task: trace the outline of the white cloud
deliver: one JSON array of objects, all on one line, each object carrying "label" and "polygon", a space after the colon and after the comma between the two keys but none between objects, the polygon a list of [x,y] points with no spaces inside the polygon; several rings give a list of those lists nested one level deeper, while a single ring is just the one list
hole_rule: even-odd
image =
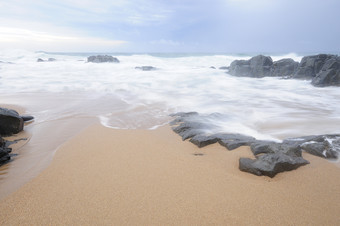
[{"label": "white cloud", "polygon": [[2,26],[0,29],[0,48],[21,48],[29,50],[61,51],[111,51],[127,43],[126,41],[118,40],[111,40],[102,38],[90,37],[86,37],[73,35],[61,34],[56,34],[40,31],[35,31],[30,29],[7,27]]}]

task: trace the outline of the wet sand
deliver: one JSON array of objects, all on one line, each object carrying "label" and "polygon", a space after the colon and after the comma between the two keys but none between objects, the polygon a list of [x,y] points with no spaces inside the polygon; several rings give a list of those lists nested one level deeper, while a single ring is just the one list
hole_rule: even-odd
[{"label": "wet sand", "polygon": [[171,131],[170,126],[164,126],[155,130],[118,130],[106,128],[98,124],[94,124],[63,144],[56,153],[51,164],[38,176],[4,199],[0,202],[0,225],[120,225],[337,225],[340,221],[338,211],[340,207],[340,169],[337,165],[320,158],[306,154],[303,156],[312,163],[296,170],[279,174],[274,178],[258,177],[238,170],[238,157],[253,157],[248,147],[243,147],[230,152],[216,144],[199,149],[189,142],[183,142],[179,136]]}]

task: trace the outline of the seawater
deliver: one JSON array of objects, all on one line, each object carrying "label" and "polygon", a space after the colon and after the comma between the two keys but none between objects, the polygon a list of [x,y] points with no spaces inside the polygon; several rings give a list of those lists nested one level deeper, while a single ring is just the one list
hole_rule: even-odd
[{"label": "seawater", "polygon": [[[224,132],[245,134],[261,139],[279,140],[290,137],[317,134],[340,133],[340,89],[336,87],[317,88],[312,86],[309,81],[295,80],[286,80],[278,78],[243,78],[231,76],[218,67],[229,66],[234,59],[249,59],[252,55],[240,54],[159,54],[144,54],[108,53],[120,59],[120,63],[86,63],[86,57],[98,53],[59,53],[31,52],[19,50],[0,51],[0,104],[9,101],[14,104],[20,104],[27,108],[27,113],[35,116],[37,124],[69,117],[97,117],[104,126],[121,129],[151,129],[169,122],[169,114],[181,111],[185,112],[194,111],[198,112],[215,127],[206,133]],[[302,55],[292,54],[272,56],[273,61],[288,57],[300,62]],[[142,71],[134,68],[138,66],[152,66],[158,69],[153,71]],[[56,58],[55,62],[37,62],[38,57],[43,59]]]}]

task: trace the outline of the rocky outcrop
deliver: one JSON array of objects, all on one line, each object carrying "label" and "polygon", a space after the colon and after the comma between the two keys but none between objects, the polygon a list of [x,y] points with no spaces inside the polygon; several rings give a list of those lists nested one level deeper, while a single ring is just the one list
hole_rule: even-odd
[{"label": "rocky outcrop", "polygon": [[235,60],[230,65],[228,73],[235,76],[260,78],[269,76],[274,77],[281,77],[297,79],[312,80],[312,84],[319,87],[332,86],[340,86],[340,57],[336,55],[326,54],[318,54],[320,55],[307,56],[303,57],[300,63],[296,62],[289,58],[280,60],[273,62],[269,56],[258,55],[248,60]]},{"label": "rocky outcrop", "polygon": [[135,69],[145,71],[151,71],[156,70],[158,69],[152,66],[138,66],[136,67],[135,68]]},{"label": "rocky outcrop", "polygon": [[328,86],[340,86],[340,57],[336,56],[331,58],[326,61],[321,69],[312,80],[312,84],[315,86],[321,87]]},{"label": "rocky outcrop", "polygon": [[21,116],[14,110],[9,109],[5,108],[0,108],[0,135],[5,136],[9,136],[13,134],[16,134],[23,130],[24,125],[24,121],[28,121],[33,119],[33,117],[31,116]]},{"label": "rocky outcrop", "polygon": [[115,57],[107,55],[98,55],[94,56],[90,56],[87,58],[87,62],[98,63],[102,63],[106,62],[113,63],[119,63],[119,60]]},{"label": "rocky outcrop", "polygon": [[273,64],[271,57],[267,56],[259,55],[254,57],[253,57],[249,60],[236,60],[231,63],[229,69],[229,74],[236,76],[243,77],[250,77],[259,78],[267,76],[270,76],[271,68]]},{"label": "rocky outcrop", "polygon": [[321,54],[318,55],[308,56],[303,57],[299,65],[292,78],[299,79],[313,79],[320,71],[325,63],[330,59],[334,57],[335,57],[335,55]]},{"label": "rocky outcrop", "polygon": [[262,175],[272,177],[281,172],[293,170],[310,163],[302,157],[302,150],[317,156],[329,159],[337,159],[340,152],[340,134],[314,136],[310,136],[287,139],[279,143],[271,141],[258,140],[252,137],[239,134],[216,133],[216,134],[207,133],[207,131],[212,131],[212,127],[204,117],[195,112],[171,114],[175,119],[171,123],[173,131],[180,135],[184,141],[187,139],[200,148],[211,144],[218,143],[229,150],[233,150],[241,146],[249,146],[256,159],[244,158],[240,158],[239,163],[239,169],[256,175]]},{"label": "rocky outcrop", "polygon": [[283,77],[292,76],[296,70],[299,64],[299,63],[289,58],[285,58],[287,59],[283,59],[273,62],[273,64],[271,68],[270,76],[277,77]]}]

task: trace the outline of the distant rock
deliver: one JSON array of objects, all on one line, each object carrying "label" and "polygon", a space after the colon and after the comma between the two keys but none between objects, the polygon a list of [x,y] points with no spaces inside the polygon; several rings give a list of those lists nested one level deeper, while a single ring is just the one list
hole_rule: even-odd
[{"label": "distant rock", "polygon": [[311,83],[315,86],[321,87],[328,86],[340,86],[340,57],[336,56],[331,58],[326,61],[321,69],[313,79]]},{"label": "distant rock", "polygon": [[229,67],[223,66],[218,68],[221,70],[229,70]]},{"label": "distant rock", "polygon": [[300,63],[296,62],[292,59],[288,58],[272,62],[272,59],[268,56],[259,55],[247,60],[236,60],[231,63],[229,69],[228,74],[235,76],[259,78],[271,76],[274,77],[290,78],[297,79],[312,80],[311,84],[318,87],[333,86],[340,86],[340,57],[336,55],[326,54],[318,54],[320,55],[307,56],[303,57]]},{"label": "distant rock", "polygon": [[321,70],[326,61],[337,56],[333,55],[327,54],[318,54],[320,55],[307,56],[303,57],[300,63],[299,64],[297,69],[293,76],[294,79],[313,79]]},{"label": "distant rock", "polygon": [[212,66],[211,65],[210,69],[216,69],[216,67]]},{"label": "distant rock", "polygon": [[223,133],[207,134],[206,131],[212,131],[213,126],[209,124],[209,116],[202,116],[196,112],[185,113],[181,112],[179,113],[170,115],[175,118],[171,123],[173,131],[180,135],[183,140],[190,139],[191,142],[200,148],[211,144],[218,143],[229,150],[233,150],[241,146],[249,146],[256,159],[244,158],[239,159],[239,169],[256,175],[262,175],[272,177],[281,172],[293,170],[310,163],[302,157],[302,151],[321,157],[329,159],[337,159],[340,152],[340,134],[309,136],[286,139],[279,143],[271,141],[259,140],[252,137],[236,133],[232,134]]},{"label": "distant rock", "polygon": [[110,62],[111,63],[119,63],[120,61],[115,57],[107,55],[98,55],[96,56],[90,56],[87,58],[87,62],[98,63]]},{"label": "distant rock", "polygon": [[135,68],[135,69],[145,71],[151,71],[156,70],[158,69],[152,66],[138,66],[136,67]]},{"label": "distant rock", "polygon": [[5,108],[0,108],[0,135],[5,136],[9,136],[13,134],[16,134],[23,130],[24,125],[24,121],[28,121],[33,119],[33,117],[31,116],[21,116],[14,110],[9,109]]},{"label": "distant rock", "polygon": [[299,63],[289,58],[285,58],[287,59],[283,59],[273,62],[272,68],[271,66],[270,76],[277,77],[281,77],[292,76],[296,70],[299,64]]},{"label": "distant rock", "polygon": [[48,58],[48,61],[51,62],[56,61],[56,59],[54,58]]},{"label": "distant rock", "polygon": [[45,62],[43,59],[39,58],[38,57],[37,62]]},{"label": "distant rock", "polygon": [[249,60],[236,60],[231,63],[229,68],[229,72],[228,73],[235,76],[244,77],[249,77],[260,78],[268,76],[270,76],[271,71],[271,67],[273,64],[271,57],[267,56],[259,55],[254,57],[253,57]]}]

